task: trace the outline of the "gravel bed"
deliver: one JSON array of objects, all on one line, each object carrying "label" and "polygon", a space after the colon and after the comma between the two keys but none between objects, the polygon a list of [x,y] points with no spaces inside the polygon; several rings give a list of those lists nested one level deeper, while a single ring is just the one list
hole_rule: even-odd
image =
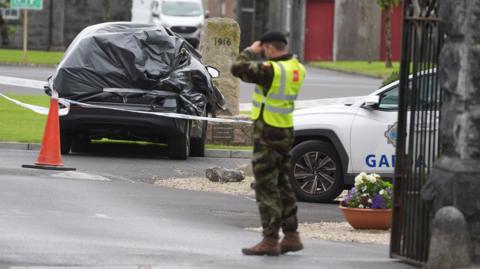
[{"label": "gravel bed", "polygon": [[173,188],[180,189],[197,191],[214,192],[229,194],[239,196],[254,196],[254,192],[249,185],[253,182],[253,177],[247,177],[241,182],[224,183],[214,182],[209,181],[207,178],[199,178],[195,177],[193,178],[185,178],[163,179],[156,179],[154,183],[156,185]]},{"label": "gravel bed", "polygon": [[[376,230],[355,230],[346,222],[321,222],[319,223],[300,223],[298,230],[302,238],[318,239],[322,240],[333,241],[347,242],[364,243],[385,244],[385,245],[389,244],[390,236],[390,231]],[[247,230],[261,232],[261,228],[247,228]]]},{"label": "gravel bed", "polygon": [[[322,222],[318,223],[301,223],[298,230],[303,238],[319,239],[323,240],[349,242],[383,244],[389,244],[390,235],[390,231],[374,230],[355,230],[346,222]],[[199,191],[223,193],[238,196],[249,196],[254,197],[254,191],[249,187],[253,180],[253,176],[248,176],[242,182],[234,183],[224,183],[212,182],[205,178],[200,177],[190,178],[171,178],[167,179],[155,178],[154,184],[159,186],[173,188],[188,190]],[[249,230],[261,232],[261,228],[246,228]]]}]

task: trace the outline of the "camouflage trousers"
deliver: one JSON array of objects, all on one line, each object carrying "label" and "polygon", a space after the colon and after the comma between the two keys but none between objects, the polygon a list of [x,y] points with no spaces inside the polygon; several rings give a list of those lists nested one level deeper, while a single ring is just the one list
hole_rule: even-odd
[{"label": "camouflage trousers", "polygon": [[291,156],[290,151],[294,138],[293,128],[277,128],[269,126],[260,118],[254,122],[254,146],[252,164],[255,180],[253,186],[255,190],[257,204],[259,209],[264,236],[278,238],[280,226],[284,232],[295,232],[298,226],[296,198],[289,181],[289,173],[291,161]]}]

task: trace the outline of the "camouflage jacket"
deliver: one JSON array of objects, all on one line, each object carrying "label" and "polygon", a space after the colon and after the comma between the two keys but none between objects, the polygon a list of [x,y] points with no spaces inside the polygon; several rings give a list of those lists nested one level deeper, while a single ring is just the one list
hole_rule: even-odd
[{"label": "camouflage jacket", "polygon": [[[246,49],[240,53],[231,67],[231,73],[245,82],[257,84],[263,86],[265,95],[268,91],[270,87],[273,80],[273,73],[274,75],[273,67],[265,61],[259,61],[255,59],[259,56]],[[277,58],[271,59],[269,61],[283,61],[291,59],[293,57],[292,54],[287,54]]]}]

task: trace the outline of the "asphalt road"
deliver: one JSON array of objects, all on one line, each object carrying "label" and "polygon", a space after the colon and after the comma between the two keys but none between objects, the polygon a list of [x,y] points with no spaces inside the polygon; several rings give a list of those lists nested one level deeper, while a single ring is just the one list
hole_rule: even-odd
[{"label": "asphalt road", "polygon": [[[307,68],[307,75],[298,99],[305,100],[329,98],[367,95],[375,90],[377,90],[382,80],[361,76],[341,73],[313,68]],[[22,67],[12,66],[0,66],[0,75],[17,77],[44,81],[54,72],[53,68]],[[0,93],[7,93],[38,94],[43,94],[43,90],[0,85]],[[250,102],[253,89],[253,85],[241,82],[240,87],[240,103],[246,103]]]},{"label": "asphalt road", "polygon": [[[132,158],[130,166],[122,165],[122,158],[112,157],[94,157],[85,159],[81,156],[68,156],[64,161],[69,165],[75,165],[82,173],[87,164],[90,174],[66,173],[19,168],[20,164],[33,162],[37,152],[10,150],[2,150],[0,156],[0,268],[11,266],[63,266],[100,266],[104,268],[138,268],[142,266],[152,268],[228,268],[412,268],[388,259],[388,246],[329,242],[318,240],[305,240],[306,249],[300,253],[273,258],[261,257],[246,257],[240,254],[240,248],[258,241],[260,234],[243,229],[259,226],[256,206],[251,198],[162,188],[138,181],[107,176],[104,178],[92,175],[103,172],[123,174],[127,170],[144,162],[145,158]],[[301,220],[319,220],[330,210],[338,212],[337,205],[322,205],[300,204]],[[191,159],[189,166],[198,169],[223,161],[218,159]],[[155,173],[166,173],[163,167],[174,169],[177,162],[170,162],[153,158],[157,165],[151,168]],[[115,172],[106,168],[111,165],[115,167]]]},{"label": "asphalt road", "polygon": [[[367,268],[411,268],[388,259],[388,246],[329,242],[317,240],[305,240],[306,250],[299,253],[275,258],[241,256],[240,248],[257,242],[261,235],[244,229],[259,226],[257,207],[252,197],[238,197],[220,194],[196,192],[163,188],[150,184],[156,179],[165,179],[176,177],[203,176],[205,168],[215,166],[234,168],[251,161],[242,159],[191,158],[187,161],[170,161],[161,149],[134,149],[115,145],[115,149],[101,147],[89,153],[64,156],[63,160],[66,166],[76,167],[79,172],[65,173],[19,168],[23,164],[33,164],[39,152],[32,151],[0,149],[0,268],[11,266],[99,266],[130,268],[157,266],[165,268]],[[304,100],[369,94],[378,87],[379,80],[310,68],[300,99]],[[321,204],[299,203],[299,218],[301,222],[338,221],[343,220],[337,204]],[[54,70],[49,68],[5,67],[0,66],[0,75],[43,80]],[[39,90],[0,86],[0,93],[44,94]],[[251,85],[241,84],[241,102],[250,102]]]}]

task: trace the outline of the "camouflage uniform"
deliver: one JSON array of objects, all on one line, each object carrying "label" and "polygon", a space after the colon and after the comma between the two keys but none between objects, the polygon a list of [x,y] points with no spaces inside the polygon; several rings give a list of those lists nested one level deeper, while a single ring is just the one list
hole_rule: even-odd
[{"label": "camouflage uniform", "polygon": [[[268,237],[279,238],[278,234],[280,227],[286,232],[295,232],[298,228],[296,198],[289,182],[290,173],[291,157],[290,150],[294,141],[294,135],[293,128],[278,128],[270,126],[264,122],[262,115],[254,122],[254,146],[252,163],[255,180],[253,185],[255,190],[257,203],[260,213],[264,236]],[[274,73],[272,66],[261,62],[256,62],[252,59],[256,56],[246,49],[237,58],[231,69],[232,73],[244,81],[259,84],[265,89],[265,96],[272,83]],[[292,55],[286,55],[271,61],[278,61],[291,59]]]}]

